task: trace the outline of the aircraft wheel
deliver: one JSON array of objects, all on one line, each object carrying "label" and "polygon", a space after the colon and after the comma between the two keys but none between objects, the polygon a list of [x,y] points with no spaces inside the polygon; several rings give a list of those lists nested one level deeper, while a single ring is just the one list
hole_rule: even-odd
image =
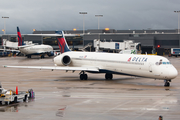
[{"label": "aircraft wheel", "polygon": [[167,87],[171,86],[170,85],[170,83],[169,82],[165,82],[164,86]]},{"label": "aircraft wheel", "polygon": [[88,77],[87,74],[84,74],[84,80],[87,80]]},{"label": "aircraft wheel", "polygon": [[45,58],[44,57],[44,55],[41,55],[41,59]]},{"label": "aircraft wheel", "polygon": [[81,74],[80,76],[80,80],[87,80],[88,77],[87,74]]},{"label": "aircraft wheel", "polygon": [[113,77],[114,76],[110,73],[106,73],[105,76],[106,80],[110,79],[110,81]]},{"label": "aircraft wheel", "polygon": [[80,76],[80,80],[83,80],[84,77],[82,73]]}]

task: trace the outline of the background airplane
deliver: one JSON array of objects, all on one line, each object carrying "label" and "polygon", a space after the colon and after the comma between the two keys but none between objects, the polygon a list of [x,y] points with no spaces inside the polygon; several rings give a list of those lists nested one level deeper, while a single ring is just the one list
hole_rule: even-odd
[{"label": "background airplane", "polygon": [[26,54],[24,55],[28,57],[26,58],[31,58],[32,55],[40,55],[42,59],[43,58],[45,58],[43,57],[47,54],[49,56],[54,56],[53,47],[49,45],[43,45],[45,44],[37,45],[33,44],[27,45],[25,45],[22,39],[21,34],[19,28],[20,27],[17,27],[18,43],[18,47],[20,52],[24,54]]},{"label": "background airplane", "polygon": [[71,51],[69,48],[63,35],[63,31],[61,32],[62,36],[57,36],[59,46],[61,53],[60,55],[54,58],[54,62],[55,66],[54,67],[34,66],[5,66],[3,67],[20,68],[26,68],[45,69],[56,70],[77,71],[81,71],[80,74],[80,79],[83,80],[87,80],[88,78],[87,74],[84,72],[97,73],[105,73],[105,79],[112,79],[114,74],[126,75],[131,76],[137,76],[151,78],[155,79],[164,80],[165,82],[164,86],[170,86],[171,79],[175,78],[178,74],[178,73],[175,67],[171,64],[167,58],[160,56],[145,55],[125,54],[111,53],[89,52],[83,52]]}]

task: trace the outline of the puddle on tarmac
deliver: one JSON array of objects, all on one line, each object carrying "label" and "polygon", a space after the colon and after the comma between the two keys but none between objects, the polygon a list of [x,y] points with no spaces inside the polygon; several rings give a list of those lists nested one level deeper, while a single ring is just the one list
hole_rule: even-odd
[{"label": "puddle on tarmac", "polygon": [[28,107],[28,103],[34,101],[34,98],[29,98],[27,102],[18,101],[17,103],[13,103],[13,102],[8,105],[4,104],[0,104],[0,112],[17,112],[21,109],[19,108],[23,106],[26,107]]},{"label": "puddle on tarmac", "polygon": [[18,105],[14,105],[10,106],[6,106],[0,107],[0,112],[18,112],[19,110],[18,109]]},{"label": "puddle on tarmac", "polygon": [[113,89],[115,88],[111,88],[97,87],[57,87],[57,89],[61,89],[65,90],[72,89]]},{"label": "puddle on tarmac", "polygon": [[62,97],[71,97],[71,95],[62,95]]}]

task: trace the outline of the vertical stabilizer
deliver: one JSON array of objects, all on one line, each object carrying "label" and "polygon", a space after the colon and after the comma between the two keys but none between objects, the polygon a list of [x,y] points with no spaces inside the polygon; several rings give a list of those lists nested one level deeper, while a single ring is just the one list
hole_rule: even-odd
[{"label": "vertical stabilizer", "polygon": [[63,35],[59,37],[59,35],[57,38],[59,47],[60,49],[61,54],[62,53],[66,52],[71,51],[68,46],[66,40],[64,36],[64,32],[63,31],[59,31],[55,33],[61,34]]},{"label": "vertical stabilizer", "polygon": [[18,41],[18,46],[20,46],[24,45],[22,39],[21,34],[19,28],[20,27],[17,27],[17,31]]}]

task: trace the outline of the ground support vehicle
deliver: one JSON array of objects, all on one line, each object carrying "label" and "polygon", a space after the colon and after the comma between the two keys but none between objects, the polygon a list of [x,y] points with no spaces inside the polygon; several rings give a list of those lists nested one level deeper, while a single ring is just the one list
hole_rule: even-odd
[{"label": "ground support vehicle", "polygon": [[3,104],[7,104],[7,105],[13,102],[16,103],[21,100],[25,101],[24,102],[28,101],[28,98],[34,98],[34,93],[32,89],[30,89],[27,91],[17,91],[16,89],[16,92],[12,90],[7,90],[3,88],[0,88],[0,103]]},{"label": "ground support vehicle", "polygon": [[180,48],[171,48],[171,51],[169,55],[168,54],[169,57],[174,56],[178,57],[179,55],[180,57]]}]

